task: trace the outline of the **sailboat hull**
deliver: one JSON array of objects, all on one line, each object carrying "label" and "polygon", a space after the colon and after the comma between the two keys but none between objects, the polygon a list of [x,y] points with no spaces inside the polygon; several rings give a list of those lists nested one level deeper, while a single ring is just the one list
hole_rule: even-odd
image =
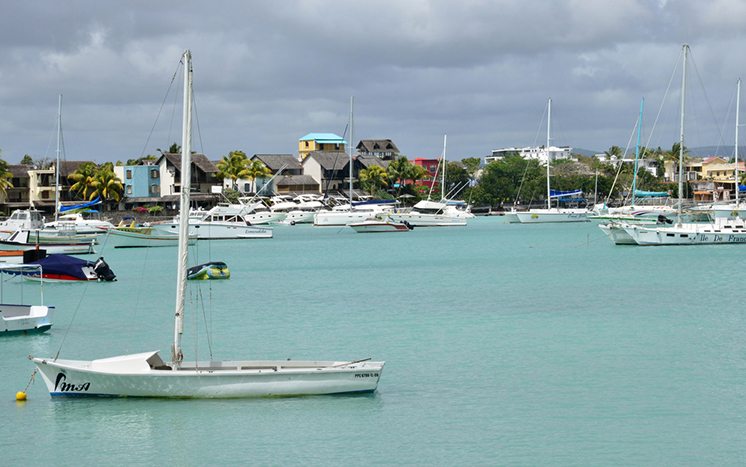
[{"label": "sailboat hull", "polygon": [[631,225],[623,227],[638,245],[648,246],[715,244],[746,244],[746,226],[740,225],[732,227],[713,224],[684,224],[680,227],[663,227],[659,228]]},{"label": "sailboat hull", "polygon": [[585,222],[589,221],[586,210],[564,209],[533,209],[528,211],[520,211],[515,213],[519,222],[524,224],[533,223],[550,223]]},{"label": "sailboat hull", "polygon": [[135,357],[147,357],[150,353],[91,361],[49,360],[34,358],[51,396],[57,397],[84,396],[182,398],[226,398],[281,397],[369,392],[375,391],[383,368],[383,362],[364,362],[351,364],[343,362],[288,361],[258,361],[185,363],[176,371],[165,366],[141,368],[130,365],[122,365],[122,358]]}]

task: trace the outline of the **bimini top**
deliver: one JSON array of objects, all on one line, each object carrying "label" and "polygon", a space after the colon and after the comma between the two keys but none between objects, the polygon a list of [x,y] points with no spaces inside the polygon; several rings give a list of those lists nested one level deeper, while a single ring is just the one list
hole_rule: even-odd
[{"label": "bimini top", "polygon": [[636,197],[666,197],[670,196],[668,192],[646,191],[639,190],[635,190],[635,193],[634,193]]},{"label": "bimini top", "polygon": [[582,190],[576,190],[564,191],[556,190],[552,189],[551,191],[550,189],[550,197],[553,198],[576,196],[583,194]]},{"label": "bimini top", "polygon": [[348,144],[342,137],[332,133],[310,133],[300,138],[300,141],[315,141],[320,143],[343,144]]}]

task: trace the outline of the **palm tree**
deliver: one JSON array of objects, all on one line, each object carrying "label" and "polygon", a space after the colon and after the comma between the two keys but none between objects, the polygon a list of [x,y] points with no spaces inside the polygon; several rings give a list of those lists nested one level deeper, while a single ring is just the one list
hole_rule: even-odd
[{"label": "palm tree", "polygon": [[74,194],[85,200],[91,199],[90,195],[94,189],[93,185],[95,180],[95,176],[97,171],[97,166],[93,163],[83,163],[74,173],[68,175],[68,180],[73,183],[69,189],[70,193]]},{"label": "palm tree", "polygon": [[231,180],[231,186],[233,190],[237,190],[237,180],[241,178],[246,178],[246,171],[248,164],[248,160],[245,153],[241,151],[233,150],[220,161],[216,165],[218,171],[216,175],[219,178]]},{"label": "palm tree", "polygon": [[9,171],[7,162],[1,159],[0,160],[0,198],[5,199],[7,194],[7,188],[13,188],[12,180],[13,176],[11,172]]},{"label": "palm tree", "polygon": [[389,182],[389,177],[386,170],[383,167],[374,165],[368,168],[360,170],[359,175],[361,186],[372,194],[383,188],[387,187]]},{"label": "palm tree", "polygon": [[623,154],[621,147],[614,145],[612,145],[608,150],[604,152],[607,157],[608,157],[610,161],[612,158],[619,159]]},{"label": "palm tree", "polygon": [[403,181],[407,179],[404,176],[408,169],[411,164],[405,156],[402,156],[391,161],[386,170],[389,178],[391,187],[393,188],[397,188],[397,196],[402,188]]},{"label": "palm tree", "polygon": [[247,179],[251,181],[253,187],[252,191],[256,192],[256,179],[262,177],[270,177],[272,174],[271,170],[261,161],[257,160],[249,161],[249,162],[241,178]]},{"label": "palm tree", "polygon": [[106,166],[99,168],[94,176],[94,180],[92,186],[92,190],[88,199],[92,200],[99,196],[104,201],[119,201],[123,192],[123,185],[120,179]]}]

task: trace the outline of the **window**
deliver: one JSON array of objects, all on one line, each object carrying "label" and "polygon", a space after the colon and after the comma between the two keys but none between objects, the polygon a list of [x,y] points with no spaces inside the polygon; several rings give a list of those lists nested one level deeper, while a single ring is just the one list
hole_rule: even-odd
[{"label": "window", "polygon": [[159,177],[159,170],[155,169],[152,169],[150,172],[150,177],[153,179],[158,179]]},{"label": "window", "polygon": [[157,185],[151,185],[149,190],[151,195],[159,195],[160,193],[160,187]]},{"label": "window", "polygon": [[131,169],[127,169],[126,172],[126,179],[131,180],[132,178],[132,171]]},{"label": "window", "polygon": [[126,193],[127,195],[131,195],[132,193],[132,185],[127,185],[126,188]]},{"label": "window", "polygon": [[305,143],[305,147],[308,148],[309,146],[309,142],[307,141],[303,142]]}]

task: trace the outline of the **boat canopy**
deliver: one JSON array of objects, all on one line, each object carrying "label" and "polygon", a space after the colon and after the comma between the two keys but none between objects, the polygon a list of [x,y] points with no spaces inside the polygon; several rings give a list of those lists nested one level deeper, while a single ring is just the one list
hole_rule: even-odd
[{"label": "boat canopy", "polygon": [[638,197],[668,197],[670,193],[666,192],[654,191],[649,191],[635,190],[635,196]]},{"label": "boat canopy", "polygon": [[75,205],[65,206],[60,206],[58,210],[60,213],[78,209],[87,208],[101,203],[100,197],[97,197],[93,200],[88,202]]},{"label": "boat canopy", "polygon": [[739,185],[739,192],[746,192],[746,185]]},{"label": "boat canopy", "polygon": [[555,198],[575,196],[582,195],[582,190],[574,190],[564,191],[556,190],[552,189],[551,191],[550,189],[550,198]]},{"label": "boat canopy", "polygon": [[83,267],[88,266],[92,267],[95,265],[92,262],[71,256],[60,254],[51,254],[45,258],[37,260],[32,264],[37,264],[42,266],[44,274],[61,275],[65,275],[74,277],[80,280],[87,280],[87,277],[82,270]]}]

